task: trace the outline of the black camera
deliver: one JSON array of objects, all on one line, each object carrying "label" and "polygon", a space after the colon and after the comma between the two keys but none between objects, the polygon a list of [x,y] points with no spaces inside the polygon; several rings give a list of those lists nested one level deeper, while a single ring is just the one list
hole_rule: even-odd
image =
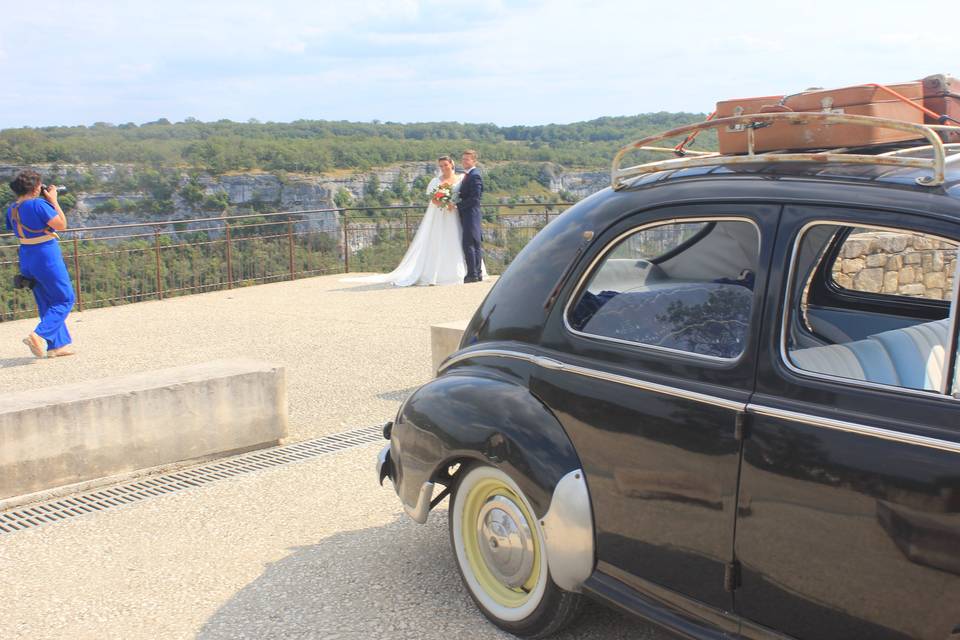
[{"label": "black camera", "polygon": [[[67,187],[63,186],[57,186],[57,193],[62,194],[67,192]],[[41,194],[45,193],[49,189],[49,185],[41,184]]]},{"label": "black camera", "polygon": [[23,275],[23,274],[18,273],[13,276],[13,285],[14,289],[28,289],[32,290],[37,282],[33,279]]}]

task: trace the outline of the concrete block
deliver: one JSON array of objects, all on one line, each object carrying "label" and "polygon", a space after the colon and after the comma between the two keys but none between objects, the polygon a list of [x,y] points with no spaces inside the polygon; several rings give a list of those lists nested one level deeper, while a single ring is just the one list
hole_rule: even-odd
[{"label": "concrete block", "polygon": [[457,351],[464,332],[469,322],[468,320],[431,325],[431,351],[433,371],[436,371],[440,365],[448,356]]},{"label": "concrete block", "polygon": [[0,397],[0,499],[187,460],[213,457],[275,444],[287,434],[287,394],[283,367],[250,360],[225,360],[7,394]]}]

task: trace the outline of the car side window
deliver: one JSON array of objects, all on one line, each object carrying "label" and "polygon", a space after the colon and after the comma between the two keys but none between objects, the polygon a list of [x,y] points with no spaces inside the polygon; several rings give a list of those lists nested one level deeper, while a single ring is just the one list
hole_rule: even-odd
[{"label": "car side window", "polygon": [[952,292],[951,286],[957,250],[956,243],[925,234],[899,230],[874,230],[857,226],[850,231],[831,266],[831,277],[835,286],[855,292],[884,294],[938,300],[949,300]]},{"label": "car side window", "polygon": [[[784,327],[784,351],[790,365],[801,371],[837,378],[936,392],[943,390],[950,329],[950,305],[959,243],[949,239],[905,229],[875,228],[829,223],[808,225],[797,241],[792,268],[791,297]],[[826,272],[835,292],[819,300],[812,299],[816,273]],[[838,250],[829,250],[839,239],[843,241]]]},{"label": "car side window", "polygon": [[714,219],[693,221],[673,221],[636,230],[615,240],[592,270],[576,299],[567,309],[567,325],[578,334],[726,359],[736,358],[743,352],[748,336],[759,250],[759,231],[753,223],[742,219]]}]

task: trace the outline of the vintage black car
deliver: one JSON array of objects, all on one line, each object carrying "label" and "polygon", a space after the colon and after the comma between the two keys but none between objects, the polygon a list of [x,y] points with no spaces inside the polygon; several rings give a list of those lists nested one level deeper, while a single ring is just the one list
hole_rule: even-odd
[{"label": "vintage black car", "polygon": [[[413,393],[384,432],[390,443],[380,454],[377,474],[391,479],[407,513],[419,523],[448,494],[450,539],[464,582],[479,608],[495,624],[520,636],[548,635],[573,619],[584,595],[632,612],[688,638],[762,638],[906,640],[960,638],[960,392],[956,376],[960,227],[960,145],[943,145],[936,132],[924,127],[927,145],[866,152],[691,156],[619,169],[624,150],[613,167],[613,186],[578,203],[539,233],[504,273],[470,322],[458,352],[445,361],[436,378]],[[772,116],[726,119],[752,125]],[[730,126],[726,120],[697,126]],[[663,135],[686,135],[690,127]]]}]

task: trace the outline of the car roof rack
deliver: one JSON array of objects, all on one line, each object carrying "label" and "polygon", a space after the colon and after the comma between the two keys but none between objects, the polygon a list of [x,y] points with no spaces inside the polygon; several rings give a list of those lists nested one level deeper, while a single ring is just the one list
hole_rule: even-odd
[{"label": "car roof rack", "polygon": [[[933,175],[917,177],[917,184],[931,187],[944,184],[946,178],[947,148],[937,132],[960,132],[960,126],[918,124],[892,119],[856,115],[814,112],[778,112],[750,114],[714,119],[679,127],[635,141],[619,150],[614,158],[611,169],[611,186],[615,191],[624,188],[626,178],[662,171],[686,168],[739,164],[799,162],[838,164],[864,164],[926,169]],[[931,158],[901,157],[908,148],[882,155],[848,152],[844,149],[830,149],[811,152],[797,152],[781,151],[755,153],[755,130],[779,122],[801,125],[814,124],[828,125],[841,124],[892,129],[914,134],[930,142],[922,149],[933,149]],[[733,125],[746,129],[747,137],[747,153],[734,155],[651,146],[655,142]],[[632,151],[641,151],[673,153],[679,157],[621,168],[623,158]]]}]

